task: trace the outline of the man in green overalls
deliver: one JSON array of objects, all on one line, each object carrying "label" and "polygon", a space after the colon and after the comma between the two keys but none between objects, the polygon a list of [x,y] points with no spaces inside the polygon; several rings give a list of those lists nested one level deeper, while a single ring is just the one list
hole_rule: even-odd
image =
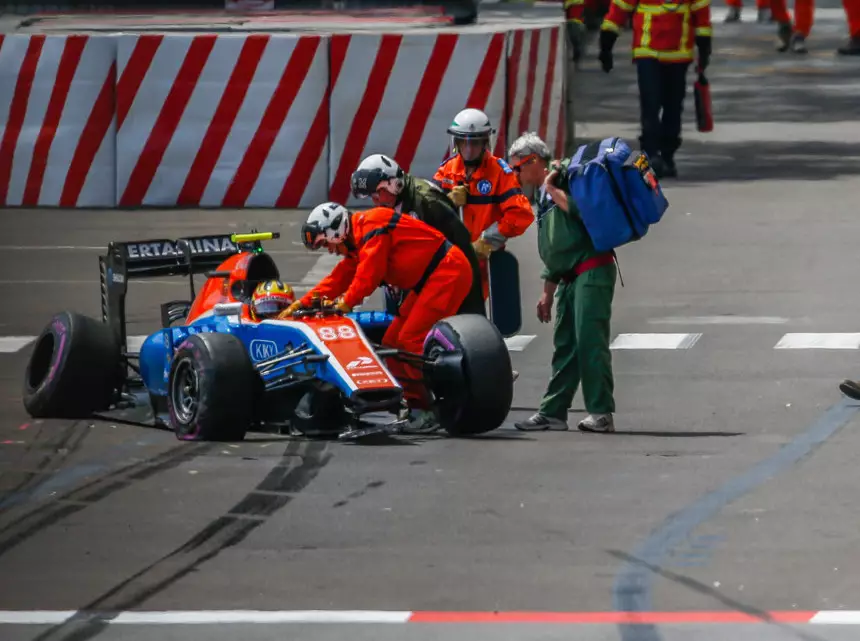
[{"label": "man in green overalls", "polygon": [[588,416],[577,425],[580,430],[598,432],[614,432],[614,386],[610,348],[610,322],[617,270],[612,252],[600,253],[595,250],[577,209],[567,192],[566,175],[569,159],[553,162],[547,145],[535,133],[525,133],[512,144],[509,151],[509,163],[518,174],[523,185],[539,188],[537,219],[539,256],[544,264],[541,276],[544,282],[543,292],[537,305],[537,315],[540,322],[549,323],[552,318],[553,296],[559,300],[554,328],[554,348],[551,377],[537,413],[528,419],[514,424],[520,430],[568,429],[567,415],[580,382]]}]

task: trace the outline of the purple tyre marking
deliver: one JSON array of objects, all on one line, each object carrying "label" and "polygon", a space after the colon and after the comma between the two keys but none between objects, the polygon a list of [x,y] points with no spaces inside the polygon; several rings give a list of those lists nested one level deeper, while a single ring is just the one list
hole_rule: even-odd
[{"label": "purple tyre marking", "polygon": [[445,336],[442,333],[438,327],[436,327],[429,333],[425,340],[424,345],[425,350],[429,341],[434,339],[436,340],[447,349],[451,350],[455,350],[454,344]]}]

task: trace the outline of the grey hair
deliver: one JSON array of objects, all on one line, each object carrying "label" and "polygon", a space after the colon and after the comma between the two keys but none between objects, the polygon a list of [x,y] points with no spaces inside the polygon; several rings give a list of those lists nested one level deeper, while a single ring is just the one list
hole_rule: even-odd
[{"label": "grey hair", "polygon": [[550,151],[546,143],[538,136],[536,132],[526,132],[516,139],[509,148],[508,157],[514,156],[523,157],[531,154],[535,154],[540,158],[549,162],[552,158]]}]

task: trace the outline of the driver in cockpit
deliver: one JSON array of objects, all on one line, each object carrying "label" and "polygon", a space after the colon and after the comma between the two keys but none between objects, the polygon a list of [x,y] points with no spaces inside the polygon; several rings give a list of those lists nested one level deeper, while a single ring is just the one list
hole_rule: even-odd
[{"label": "driver in cockpit", "polygon": [[249,310],[251,318],[255,321],[275,318],[295,302],[295,294],[292,287],[278,280],[268,280],[260,283],[255,289],[249,303]]}]

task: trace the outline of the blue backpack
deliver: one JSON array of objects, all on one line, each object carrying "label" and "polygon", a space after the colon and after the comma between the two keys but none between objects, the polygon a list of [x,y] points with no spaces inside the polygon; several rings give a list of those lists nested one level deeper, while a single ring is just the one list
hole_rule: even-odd
[{"label": "blue backpack", "polygon": [[649,226],[660,221],[669,204],[650,165],[647,155],[641,152],[634,152],[622,138],[614,137],[579,147],[572,158],[567,172],[568,190],[578,209],[585,227],[597,251],[609,251],[627,243],[640,239],[647,233]]}]

